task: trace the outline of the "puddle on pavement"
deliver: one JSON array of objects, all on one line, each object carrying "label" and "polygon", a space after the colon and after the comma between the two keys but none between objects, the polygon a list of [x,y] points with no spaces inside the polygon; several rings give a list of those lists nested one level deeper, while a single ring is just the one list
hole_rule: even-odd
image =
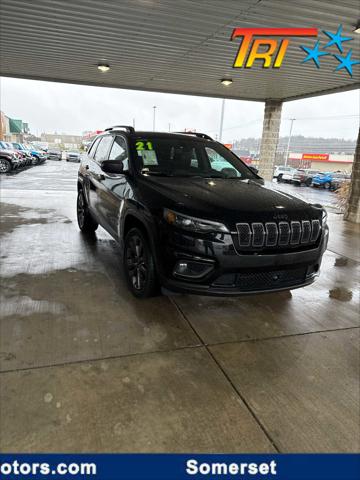
[{"label": "puddle on pavement", "polygon": [[62,215],[59,215],[55,210],[49,209],[45,209],[29,208],[2,202],[1,207],[1,213],[0,234],[1,236],[12,233],[16,228],[26,225],[35,225],[53,223],[72,223],[70,219]]},{"label": "puddle on pavement", "polygon": [[346,266],[348,265],[348,258],[344,257],[339,257],[335,259],[335,261],[334,265],[337,266],[341,266],[339,267]]},{"label": "puddle on pavement", "polygon": [[4,370],[41,365],[46,365],[113,355],[123,355],[141,352],[172,349],[178,347],[198,344],[198,341],[185,321],[166,297],[157,297],[141,301],[134,298],[128,290],[123,279],[110,276],[99,271],[84,271],[71,268],[45,274],[33,275],[25,273],[14,276],[2,283],[4,306],[0,321],[0,368]]},{"label": "puddle on pavement", "polygon": [[351,290],[342,287],[338,287],[331,290],[329,290],[329,297],[332,298],[339,300],[344,302],[351,301],[353,297],[353,294]]}]

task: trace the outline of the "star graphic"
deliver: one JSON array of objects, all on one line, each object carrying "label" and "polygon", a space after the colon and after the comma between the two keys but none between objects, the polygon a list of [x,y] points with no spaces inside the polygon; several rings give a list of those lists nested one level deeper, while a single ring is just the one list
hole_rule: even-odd
[{"label": "star graphic", "polygon": [[311,49],[307,47],[302,45],[301,48],[308,54],[307,57],[301,62],[304,63],[313,60],[318,69],[319,68],[320,68],[319,58],[320,56],[329,55],[329,52],[324,52],[319,50],[319,41],[317,41],[313,48],[314,49]]},{"label": "star graphic", "polygon": [[334,54],[334,56],[338,59],[340,63],[335,70],[336,71],[341,70],[339,69],[345,68],[351,77],[352,75],[352,65],[359,64],[360,64],[360,60],[352,60],[351,57],[352,53],[352,49],[351,48],[345,57],[344,57]]},{"label": "star graphic", "polygon": [[325,49],[333,45],[336,45],[341,53],[343,53],[343,51],[342,42],[354,40],[352,39],[354,38],[350,37],[342,36],[341,34],[343,29],[342,25],[339,25],[337,32],[334,34],[328,31],[323,31],[331,40],[325,45]]}]

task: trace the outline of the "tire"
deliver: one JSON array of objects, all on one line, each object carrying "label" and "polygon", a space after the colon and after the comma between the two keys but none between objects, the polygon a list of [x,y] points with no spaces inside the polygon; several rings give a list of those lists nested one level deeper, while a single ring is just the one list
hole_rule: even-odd
[{"label": "tire", "polygon": [[325,188],[323,189],[329,190],[331,186],[330,182],[325,182],[323,186]]},{"label": "tire", "polygon": [[8,160],[4,158],[0,158],[0,173],[7,173],[11,171],[12,167],[11,162]]},{"label": "tire", "polygon": [[159,291],[159,285],[153,256],[147,239],[141,229],[135,227],[130,229],[126,236],[124,244],[124,255],[123,260],[124,270],[129,289],[134,296],[138,298],[148,298],[157,295]]},{"label": "tire", "polygon": [[284,175],[280,174],[279,174],[277,178],[277,182],[281,183],[282,181],[283,183],[282,176]]},{"label": "tire", "polygon": [[85,233],[91,233],[95,232],[98,227],[98,223],[93,219],[88,209],[82,190],[79,190],[77,200],[77,217],[78,225],[81,231]]},{"label": "tire", "polygon": [[310,178],[305,181],[305,185],[308,187],[310,187],[312,183],[312,179]]}]

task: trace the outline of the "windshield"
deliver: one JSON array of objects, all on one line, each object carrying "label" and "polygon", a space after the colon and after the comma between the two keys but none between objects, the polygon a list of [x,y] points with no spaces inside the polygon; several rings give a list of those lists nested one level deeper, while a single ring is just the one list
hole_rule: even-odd
[{"label": "windshield", "polygon": [[223,178],[252,179],[257,178],[232,152],[222,145],[215,142],[202,142],[187,138],[183,139],[150,136],[146,138],[137,138],[133,140],[134,147],[137,155],[137,166],[141,173],[149,175],[184,177]]}]

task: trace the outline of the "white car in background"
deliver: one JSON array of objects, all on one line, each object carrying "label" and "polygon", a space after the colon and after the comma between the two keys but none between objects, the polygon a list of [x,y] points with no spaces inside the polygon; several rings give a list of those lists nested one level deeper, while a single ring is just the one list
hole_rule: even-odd
[{"label": "white car in background", "polygon": [[280,182],[282,181],[287,182],[291,182],[294,174],[296,171],[296,169],[288,166],[276,166],[274,171],[273,178],[275,178]]}]

